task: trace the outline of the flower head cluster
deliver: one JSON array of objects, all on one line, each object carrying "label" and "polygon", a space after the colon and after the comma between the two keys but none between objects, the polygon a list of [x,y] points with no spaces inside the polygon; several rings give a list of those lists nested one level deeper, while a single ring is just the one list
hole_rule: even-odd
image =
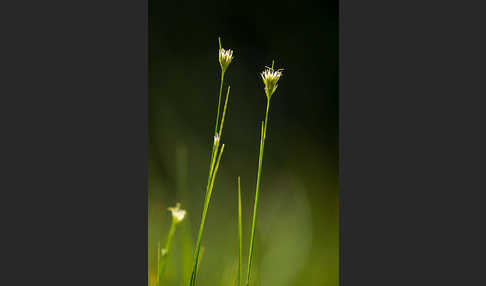
[{"label": "flower head cluster", "polygon": [[276,70],[273,69],[273,66],[272,68],[266,67],[266,68],[261,74],[261,76],[265,86],[265,92],[269,100],[270,98],[276,90],[278,81],[282,75],[282,69]]},{"label": "flower head cluster", "polygon": [[214,137],[214,143],[215,145],[219,144],[220,138],[219,134],[217,132]]},{"label": "flower head cluster", "polygon": [[168,210],[171,211],[172,215],[172,218],[174,223],[178,223],[182,221],[184,218],[186,214],[186,212],[184,209],[180,209],[180,203],[177,203],[175,207],[169,207]]},{"label": "flower head cluster", "polygon": [[220,48],[219,51],[219,60],[223,73],[225,72],[231,62],[233,58],[233,51],[231,50],[226,50],[222,48]]}]

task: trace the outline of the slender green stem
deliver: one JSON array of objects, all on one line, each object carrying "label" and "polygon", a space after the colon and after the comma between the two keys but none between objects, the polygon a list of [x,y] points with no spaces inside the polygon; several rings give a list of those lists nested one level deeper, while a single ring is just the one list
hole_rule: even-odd
[{"label": "slender green stem", "polygon": [[[222,127],[219,131],[219,133],[218,133],[219,113],[220,108],[221,110],[221,93],[223,89],[224,73],[225,72],[221,72],[221,80],[219,90],[218,107],[218,111],[216,117],[216,124],[214,128],[214,135],[219,134],[221,137],[221,133]],[[215,148],[215,142],[213,142],[213,146],[211,150],[211,155],[210,159],[211,161],[209,164],[208,185],[207,183],[207,187],[211,181],[212,171],[212,167],[214,163],[213,159],[214,157],[215,150],[217,150],[217,148]],[[206,187],[206,189],[206,194],[208,191]],[[221,42],[220,44],[220,49],[221,47]],[[229,86],[228,88],[228,93],[229,91]],[[223,116],[223,121],[224,119],[224,114]],[[225,105],[226,107],[226,102]]]},{"label": "slender green stem", "polygon": [[240,182],[240,178],[238,175],[238,233],[239,242],[238,263],[237,283],[238,284],[236,285],[241,286],[242,262],[242,221],[241,200],[241,191]]},{"label": "slender green stem", "polygon": [[246,286],[248,286],[250,281],[252,261],[253,261],[253,254],[255,234],[258,203],[260,186],[262,170],[262,164],[266,134],[270,101],[269,97],[267,97],[267,102],[265,120],[263,124],[262,123],[262,128],[260,146],[259,160],[258,167],[257,179],[255,197],[253,213],[252,225],[251,234],[249,256],[247,275]]},{"label": "slender green stem", "polygon": [[[196,243],[196,247],[193,264],[193,268],[191,276],[190,285],[193,286],[195,285],[195,283],[197,272],[200,249],[202,235],[204,228],[205,221],[210,200],[212,192],[214,185],[215,178],[218,171],[225,144],[223,144],[220,149],[217,161],[214,167],[213,174],[212,172],[211,180],[206,197],[204,204],[201,222]],[[217,142],[215,146],[218,146]],[[216,153],[218,151],[215,151],[215,155]]]},{"label": "slender green stem", "polygon": [[216,117],[215,132],[214,131],[215,135],[218,131],[219,116],[220,112],[220,107],[222,91],[224,79],[225,72],[223,70],[221,74],[220,84],[219,95],[218,104],[217,119]]},{"label": "slender green stem", "polygon": [[[177,223],[173,220],[172,221],[167,238],[166,244],[162,251],[163,251],[162,255],[160,257],[160,252],[158,255],[159,259],[158,264],[158,271],[156,285],[160,285],[160,280],[166,265],[168,255],[169,255],[170,248],[172,240],[173,239]],[[161,251],[159,248],[159,252]]]},{"label": "slender green stem", "polygon": [[160,271],[161,255],[160,241],[157,246],[157,266],[156,264],[157,270],[157,274],[155,278],[156,280],[155,282],[156,286],[160,285],[159,284],[159,280],[160,274],[159,276]]},{"label": "slender green stem", "polygon": [[197,269],[199,269],[199,266],[204,256],[205,248],[202,246],[201,248],[199,257],[197,265]]},{"label": "slender green stem", "polygon": [[220,138],[221,139],[223,127],[226,113],[230,90],[230,86],[228,86],[227,93],[225,101],[224,110],[223,108],[223,113],[221,121],[220,130],[219,128],[218,138]]},{"label": "slender green stem", "polygon": [[221,140],[222,132],[224,124],[224,121],[226,113],[229,96],[230,89],[230,85],[228,88],[223,111],[219,133],[215,133],[215,136],[217,136],[218,140],[214,140],[210,162],[210,167],[208,176],[208,180],[206,189],[205,200],[210,199],[210,196],[208,197],[209,188],[211,180],[213,177],[214,166],[216,158],[218,147],[219,149],[219,144]]},{"label": "slender green stem", "polygon": [[[222,69],[221,77],[220,82],[219,96],[218,101],[218,105],[217,116],[215,126],[215,130],[214,134],[215,134],[219,131],[217,130],[219,119],[220,106],[222,91],[225,71]],[[220,37],[218,37],[219,49],[220,51],[221,49],[221,41]]]},{"label": "slender green stem", "polygon": [[[210,190],[212,178],[213,178],[214,164],[219,165],[219,159],[217,164],[215,158],[217,154],[217,150],[219,146],[219,141],[215,141],[213,145],[213,149],[211,161],[210,166],[210,171],[208,177],[208,183],[206,189],[205,199],[204,201],[203,210],[200,227],[196,244],[196,250],[194,255],[192,273],[191,271],[190,285],[194,285],[195,273],[197,270],[199,262],[200,249],[200,245],[206,217],[207,211],[209,204],[211,194]],[[220,155],[221,157],[222,149]]]}]

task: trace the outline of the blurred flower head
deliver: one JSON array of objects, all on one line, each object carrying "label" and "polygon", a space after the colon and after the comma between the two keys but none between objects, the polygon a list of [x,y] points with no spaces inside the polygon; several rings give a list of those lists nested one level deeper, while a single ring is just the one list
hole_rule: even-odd
[{"label": "blurred flower head", "polygon": [[214,137],[214,143],[215,145],[219,143],[220,139],[220,137],[218,133],[216,133]]},{"label": "blurred flower head", "polygon": [[264,71],[261,74],[261,76],[265,86],[265,92],[267,96],[268,100],[270,98],[276,90],[278,81],[282,75],[282,73],[283,69],[275,70],[273,68],[266,67]]},{"label": "blurred flower head", "polygon": [[178,223],[182,221],[184,218],[186,214],[186,212],[184,209],[180,209],[180,203],[177,203],[175,207],[169,207],[168,209],[172,214],[172,218],[174,223]]},{"label": "blurred flower head", "polygon": [[162,248],[161,250],[161,254],[162,256],[166,256],[168,252],[165,248]]}]

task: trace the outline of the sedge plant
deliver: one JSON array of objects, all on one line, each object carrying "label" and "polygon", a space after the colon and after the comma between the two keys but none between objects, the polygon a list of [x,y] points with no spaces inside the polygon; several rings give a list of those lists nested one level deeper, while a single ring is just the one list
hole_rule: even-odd
[{"label": "sedge plant", "polygon": [[204,202],[202,215],[194,253],[193,264],[189,285],[194,286],[196,282],[196,278],[198,271],[202,235],[204,230],[204,226],[216,176],[218,171],[225,144],[220,145],[223,127],[227,106],[230,89],[229,85],[228,87],[225,102],[221,118],[220,120],[221,98],[224,80],[224,76],[233,58],[233,50],[226,50],[221,47],[221,41],[219,37],[219,61],[221,69],[221,74],[217,113],[214,136],[213,146],[211,151],[209,171]]},{"label": "sedge plant", "polygon": [[277,84],[279,80],[282,75],[282,69],[274,70],[274,61],[272,61],[272,68],[266,67],[265,70],[260,74],[264,84],[264,89],[267,99],[265,119],[262,123],[261,127],[260,148],[259,155],[256,187],[252,222],[250,243],[248,263],[247,272],[247,276],[245,285],[248,286],[250,283],[251,272],[251,268],[253,260],[254,246],[255,235],[257,215],[259,195],[259,193],[261,186],[262,164],[263,158],[265,141],[266,137],[268,119],[269,109],[272,95],[274,94],[277,88]]},{"label": "sedge plant", "polygon": [[[205,222],[214,186],[215,181],[219,168],[225,144],[220,145],[229,96],[230,88],[228,85],[226,96],[222,113],[220,118],[221,104],[221,99],[224,82],[224,76],[229,66],[233,59],[233,51],[222,49],[220,37],[219,40],[219,61],[221,69],[220,84],[218,100],[218,107],[215,126],[214,135],[209,163],[209,170],[200,224],[195,247],[189,286],[195,286],[200,262],[201,261],[204,249],[201,245]],[[281,69],[275,70],[273,61],[271,67],[266,67],[264,71],[260,74],[264,84],[264,91],[267,99],[266,106],[265,119],[261,124],[261,129],[259,151],[257,177],[252,219],[247,271],[245,286],[249,286],[250,283],[252,263],[254,258],[254,247],[258,205],[261,186],[262,167],[265,142],[266,137],[270,104],[272,96],[275,92],[278,86],[278,82],[283,73]],[[181,222],[184,218],[186,211],[181,209],[179,203],[174,207],[169,209],[172,214],[172,223],[169,230],[165,247],[158,250],[157,269],[157,274],[156,285],[160,286],[160,280],[164,270],[177,224]],[[237,286],[241,286],[243,281],[242,266],[243,268],[242,241],[242,216],[240,176],[237,181],[238,208],[237,206],[238,224],[238,255]]]},{"label": "sedge plant", "polygon": [[161,275],[162,277],[167,262],[167,258],[169,254],[172,241],[176,230],[176,226],[183,220],[186,214],[185,210],[180,208],[180,203],[177,203],[175,207],[170,207],[167,209],[171,212],[172,218],[171,224],[167,238],[166,243],[164,248],[160,249],[160,244],[157,253],[157,269],[156,286],[160,286]]}]

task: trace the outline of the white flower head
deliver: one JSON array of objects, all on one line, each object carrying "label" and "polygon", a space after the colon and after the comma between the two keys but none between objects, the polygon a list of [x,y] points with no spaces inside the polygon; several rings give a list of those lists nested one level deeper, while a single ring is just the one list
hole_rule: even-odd
[{"label": "white flower head", "polygon": [[267,96],[268,100],[272,96],[278,86],[277,83],[280,78],[282,74],[283,69],[274,70],[272,65],[272,68],[268,67],[264,68],[266,69],[261,73],[261,76],[265,86],[265,92]]},{"label": "white flower head", "polygon": [[219,61],[222,71],[225,72],[231,62],[233,58],[233,51],[229,49],[230,50],[226,50],[222,48],[220,48],[219,51]]},{"label": "white flower head", "polygon": [[180,209],[180,203],[177,203],[175,207],[169,207],[168,210],[171,211],[172,215],[172,218],[174,223],[178,223],[182,221],[184,218],[186,214],[186,212],[184,209]]},{"label": "white flower head", "polygon": [[214,137],[214,143],[215,145],[219,143],[220,139],[220,137],[218,133],[216,133]]}]

